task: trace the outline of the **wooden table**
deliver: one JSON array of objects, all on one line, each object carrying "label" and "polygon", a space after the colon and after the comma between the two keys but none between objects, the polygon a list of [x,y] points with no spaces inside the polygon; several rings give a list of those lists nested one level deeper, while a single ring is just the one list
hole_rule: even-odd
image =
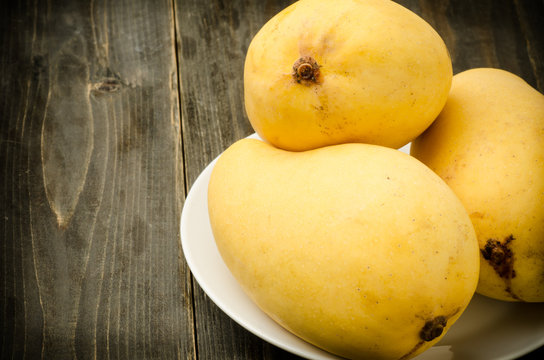
[{"label": "wooden table", "polygon": [[[174,359],[280,359],[297,358],[243,330],[212,303],[191,276],[180,247],[180,216],[185,197],[200,171],[231,143],[253,132],[244,112],[242,89],[243,62],[250,39],[271,16],[289,4],[290,0],[192,0],[122,1],[24,0],[4,2],[0,17],[0,132],[1,205],[0,232],[0,355],[2,359],[87,359]],[[399,2],[422,16],[442,35],[450,51],[456,73],[467,68],[483,66],[499,67],[519,75],[540,91],[544,92],[544,5],[542,1],[506,0],[465,1],[403,0]]]}]

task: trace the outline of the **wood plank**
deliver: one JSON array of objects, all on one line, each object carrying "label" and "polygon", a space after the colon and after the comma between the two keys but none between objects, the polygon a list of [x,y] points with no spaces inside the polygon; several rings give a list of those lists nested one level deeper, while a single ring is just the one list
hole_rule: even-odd
[{"label": "wood plank", "polygon": [[3,172],[0,198],[2,213],[1,226],[0,309],[2,328],[0,338],[1,358],[195,358],[191,294],[186,267],[180,266],[179,219],[184,192],[172,3],[168,0],[111,2],[105,0],[79,1],[33,1],[11,2],[0,15],[2,52],[0,56],[0,111],[1,115],[0,162]]},{"label": "wood plank", "polygon": [[[243,65],[248,45],[253,36],[264,23],[277,12],[293,1],[223,1],[175,0],[176,10],[179,68],[181,84],[183,140],[185,157],[186,181],[189,188],[198,175],[210,161],[236,140],[246,136],[253,132],[245,114],[243,103]],[[287,359],[296,357],[260,340],[230,319],[205,294],[195,281],[194,299],[198,355],[199,359],[222,359],[226,358],[253,359]]]},{"label": "wood plank", "polygon": [[454,74],[475,67],[494,67],[509,71],[521,77],[536,89],[538,81],[542,81],[543,65],[538,65],[538,60],[542,59],[544,46],[537,30],[542,27],[543,11],[541,2],[524,2],[508,0],[485,0],[476,2],[468,1],[399,0],[397,2],[415,12],[432,25],[444,40],[452,58]]},{"label": "wood plank", "polygon": [[530,62],[535,78],[535,82],[530,82],[532,86],[536,87],[541,93],[544,93],[544,37],[542,34],[544,27],[544,2],[540,1],[524,1],[514,0],[517,18],[523,34],[523,38],[528,54]]}]

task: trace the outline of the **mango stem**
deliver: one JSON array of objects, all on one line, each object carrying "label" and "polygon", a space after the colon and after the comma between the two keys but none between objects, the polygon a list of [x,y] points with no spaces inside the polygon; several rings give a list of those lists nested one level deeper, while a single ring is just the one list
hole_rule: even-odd
[{"label": "mango stem", "polygon": [[294,63],[293,67],[293,71],[292,75],[297,83],[302,83],[306,85],[309,85],[313,83],[319,83],[320,67],[317,63],[311,56],[305,56],[300,58]]}]

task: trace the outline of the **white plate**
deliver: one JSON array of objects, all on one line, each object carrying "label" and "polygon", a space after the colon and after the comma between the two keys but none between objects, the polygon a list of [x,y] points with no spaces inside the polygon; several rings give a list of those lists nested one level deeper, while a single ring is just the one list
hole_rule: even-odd
[{"label": "white plate", "polygon": [[[313,359],[341,359],[302,340],[281,327],[259,309],[244,293],[225,265],[216,247],[209,221],[207,207],[207,188],[211,172],[216,160],[214,160],[201,173],[192,187],[185,201],[181,218],[181,241],[184,254],[193,275],[201,287],[215,304],[231,318],[246,329],[269,343],[302,357]],[[500,302],[479,295],[475,295],[465,312],[439,343],[416,358],[417,360],[448,359],[478,360],[487,359],[514,359],[544,345],[544,304],[527,304]],[[408,153],[409,144],[400,150]]]}]

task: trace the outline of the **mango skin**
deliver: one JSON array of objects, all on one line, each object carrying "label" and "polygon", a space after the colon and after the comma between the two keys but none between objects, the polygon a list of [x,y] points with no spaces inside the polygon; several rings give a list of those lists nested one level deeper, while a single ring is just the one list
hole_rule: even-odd
[{"label": "mango skin", "polygon": [[[463,202],[472,220],[480,243],[482,264],[478,292],[492,298],[508,301],[543,302],[544,298],[544,96],[534,89],[519,77],[506,71],[490,68],[479,68],[466,71],[455,75],[450,96],[441,114],[429,129],[411,144],[411,154],[426,164],[445,180]],[[499,242],[512,253],[499,265],[486,252],[486,245],[490,240]]]},{"label": "mango skin", "polygon": [[473,228],[462,204],[439,177],[415,159],[396,150],[368,144],[344,144],[303,152],[283,151],[257,139],[243,139],[230,146],[219,158],[212,172],[208,190],[208,207],[211,225],[218,249],[227,266],[244,290],[261,309],[282,326],[303,339],[334,354],[353,359],[408,359],[424,351],[438,341],[441,336],[428,341],[421,340],[420,333],[427,322],[442,316],[447,320],[443,335],[462,313],[475,291],[479,269],[478,247]]},{"label": "mango skin", "polygon": [[[247,53],[244,70],[244,93],[246,113],[253,128],[262,138],[279,148],[296,151],[349,142],[361,142],[398,148],[408,143],[426,129],[436,117],[444,105],[451,85],[452,66],[448,51],[442,39],[431,26],[413,12],[389,0],[301,0],[284,9],[263,26],[250,43]],[[298,58],[311,56],[319,66],[319,83],[296,82],[293,76],[293,66]]]}]

